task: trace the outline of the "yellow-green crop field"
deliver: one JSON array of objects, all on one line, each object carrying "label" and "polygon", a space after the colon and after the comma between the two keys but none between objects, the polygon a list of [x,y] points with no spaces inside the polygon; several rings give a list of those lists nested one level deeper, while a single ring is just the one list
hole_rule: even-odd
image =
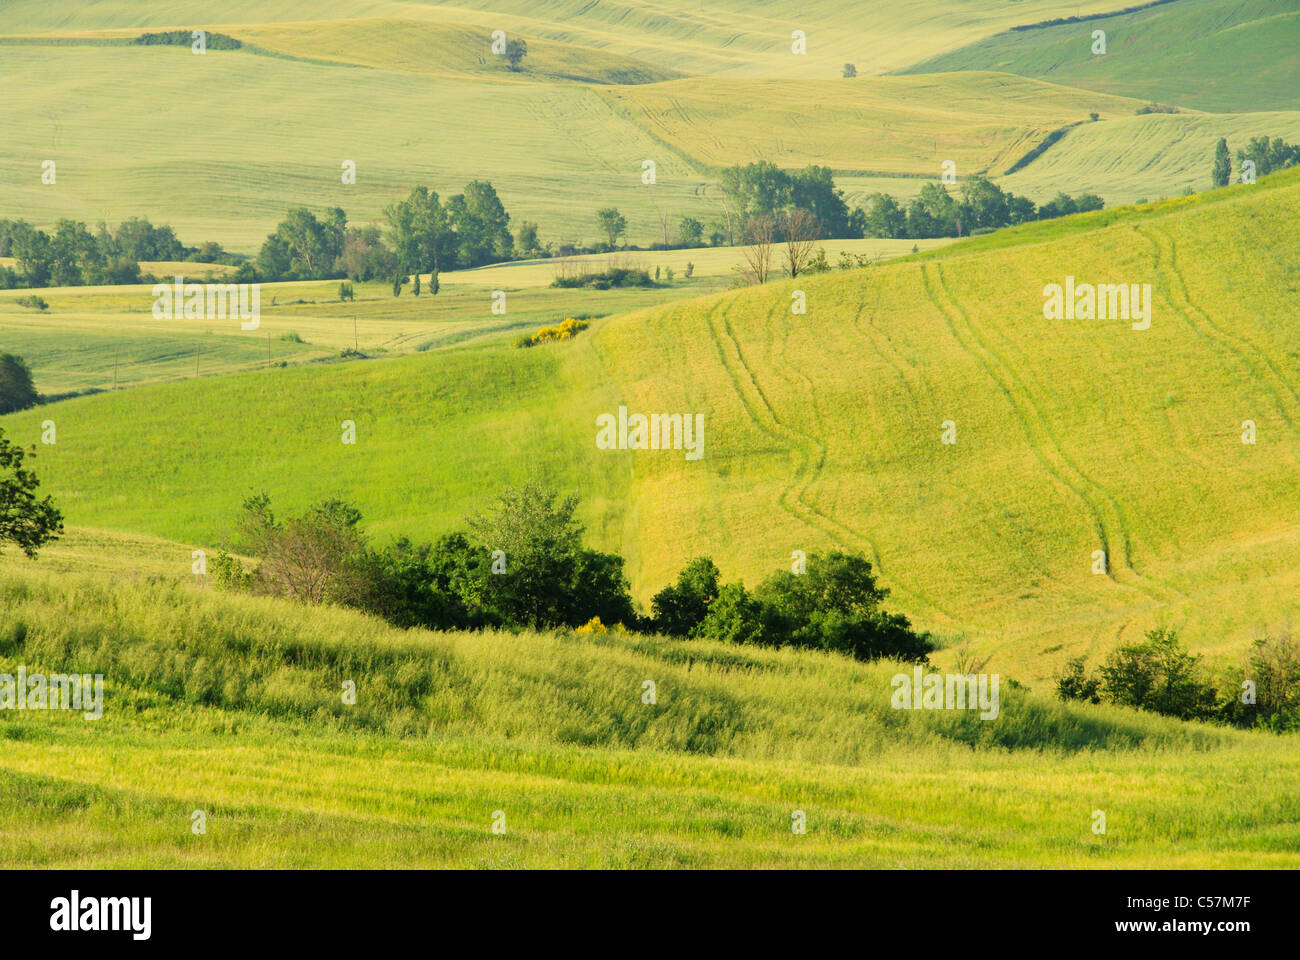
[{"label": "yellow-green crop field", "polygon": [[[134,216],[171,226],[181,241],[254,257],[290,207],[344,208],[350,227],[388,227],[384,209],[424,184],[447,201],[475,179],[493,183],[515,228],[530,220],[558,253],[604,241],[596,211],[614,206],[626,219],[625,249],[442,271],[437,295],[384,281],[262,282],[255,330],[235,318],[155,319],[153,284],[0,289],[0,352],[25,358],[42,402],[0,417],[4,440],[34,448],[33,469],[67,526],[33,561],[6,544],[0,556],[0,669],[103,675],[103,714],[0,709],[0,868],[1300,868],[1300,738],[1057,698],[1056,680],[1071,657],[1091,666],[1156,627],[1170,627],[1216,681],[1236,678],[1257,638],[1289,634],[1300,615],[1300,166],[1210,190],[1216,141],[1300,137],[1294,9],[1282,0],[1181,0],[1108,16],[1127,0],[813,0],[800,4],[726,0],[105,0],[83,4],[7,0],[0,12],[0,220],[114,226]],[[264,491],[283,519],[331,497],[355,504],[372,547],[459,531],[508,486],[530,480],[578,497],[586,545],[619,554],[639,611],[695,557],[712,556],[725,580],[753,586],[797,557],[841,549],[867,556],[895,611],[933,638],[932,667],[1000,675],[998,714],[893,708],[894,662],[606,629],[445,632],[398,628],[366,613],[231,590],[192,565],[238,547],[241,502]],[[745,285],[743,246],[661,250],[691,216],[711,235],[731,220],[721,169],[754,162],[831,168],[851,207],[882,191],[906,202],[953,161],[960,182],[976,173],[1036,202],[1094,191],[1106,209],[961,238],[822,240],[829,269],[782,276],[780,246],[769,282]],[[596,419],[620,410],[703,416],[703,454],[600,449]],[[1044,300],[1051,285],[1126,285],[1136,315],[1049,319]],[[240,39],[240,50],[135,43],[140,33],[204,29]],[[647,272],[651,286],[555,287],[553,280],[620,266]],[[161,281],[227,276],[234,266],[184,261],[140,264]],[[22,232],[0,227],[0,281],[19,283]],[[570,317],[591,320],[572,337],[521,348],[517,339]],[[517,71],[491,52],[493,30],[529,45]]]}]

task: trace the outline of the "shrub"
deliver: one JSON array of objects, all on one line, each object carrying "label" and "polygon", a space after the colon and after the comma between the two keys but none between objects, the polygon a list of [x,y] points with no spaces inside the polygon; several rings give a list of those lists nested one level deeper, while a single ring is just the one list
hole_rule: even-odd
[{"label": "shrub", "polygon": [[1056,680],[1058,697],[1063,701],[1085,701],[1095,704],[1100,703],[1100,679],[1086,677],[1084,658],[1079,657],[1068,661],[1064,670]]},{"label": "shrub", "polygon": [[[367,606],[373,593],[372,570],[364,536],[359,527],[361,516],[356,508],[341,500],[331,499],[322,501],[298,516],[280,522],[273,514],[269,497],[262,494],[245,499],[241,529],[253,553],[261,559],[247,584],[253,591],[292,598],[309,603],[331,603],[361,607]],[[243,578],[232,572],[232,582],[239,583]]]},{"label": "shrub", "polygon": [[39,395],[35,387],[31,371],[24,358],[8,353],[0,353],[0,414],[24,410],[36,405],[39,401]]},{"label": "shrub", "polygon": [[717,598],[719,591],[719,570],[709,557],[701,557],[691,561],[678,576],[676,583],[668,586],[655,595],[652,601],[652,629],[668,635],[683,637],[692,636],[708,614],[711,603]]},{"label": "shrub", "polygon": [[1217,694],[1213,686],[1199,679],[1199,658],[1189,654],[1181,647],[1176,631],[1165,627],[1147,631],[1144,642],[1119,647],[1110,654],[1099,670],[1102,694],[1108,702],[1185,719],[1209,719],[1214,713]]},{"label": "shrub", "polygon": [[548,342],[558,341],[573,338],[580,332],[588,328],[590,324],[587,319],[567,317],[558,326],[542,327],[535,334],[521,336],[515,342],[516,347],[525,348]]},{"label": "shrub", "polygon": [[16,304],[23,307],[44,311],[48,309],[48,302],[41,297],[34,295],[29,295],[15,299]]}]

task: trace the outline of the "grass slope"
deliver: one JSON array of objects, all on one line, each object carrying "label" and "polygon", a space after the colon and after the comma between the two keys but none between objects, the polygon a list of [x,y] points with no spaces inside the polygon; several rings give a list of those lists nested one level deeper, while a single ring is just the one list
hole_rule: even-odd
[{"label": "grass slope", "polygon": [[[9,95],[0,104],[0,214],[49,224],[61,217],[116,222],[134,214],[172,225],[187,243],[214,239],[233,249],[253,253],[291,205],[342,206],[356,224],[382,220],[382,207],[423,182],[448,197],[474,178],[491,180],[514,217],[542,223],[546,240],[596,236],[595,209],[615,204],[628,216],[630,238],[644,240],[660,232],[656,204],[675,220],[699,209],[703,180],[685,162],[616,114],[589,88],[574,83],[486,82],[469,78],[428,79],[414,74],[259,57],[242,51],[211,51],[203,57],[174,47],[11,47],[3,51]],[[643,158],[657,159],[658,183],[651,189],[640,183]],[[341,164],[347,159],[357,163],[357,184],[341,183]],[[57,163],[57,183],[41,184],[41,161]]]},{"label": "grass slope", "polygon": [[1257,136],[1281,137],[1292,144],[1300,139],[1300,110],[1235,114],[1187,115],[1156,114],[1124,117],[1080,125],[1067,132],[1063,138],[1022,169],[998,180],[1003,188],[1043,200],[1062,192],[1075,195],[1088,190],[1099,194],[1111,205],[1176,196],[1187,191],[1209,190],[1215,146],[1220,137],[1226,138],[1233,153]]},{"label": "grass slope", "polygon": [[765,159],[782,166],[826,165],[838,170],[938,177],[943,160],[955,160],[959,174],[998,172],[1010,166],[1056,128],[1082,120],[1094,111],[1106,116],[1131,114],[1137,102],[997,73],[986,72],[912,77],[863,77],[852,80],[770,80],[695,78],[645,86],[601,89],[601,95],[652,134],[701,164],[720,166]]},{"label": "grass slope", "polygon": [[[327,8],[307,0],[102,0],[92,5],[53,5],[35,0],[14,0],[6,4],[4,30],[9,33],[64,33],[120,27],[205,26],[213,27],[330,19],[400,19],[481,24],[525,36],[601,49],[687,73],[731,72],[749,76],[835,77],[845,61],[856,62],[860,73],[882,73],[964,45],[1020,23],[1113,9],[1116,0],[966,0],[958,7],[938,1],[899,4],[884,0],[858,0],[852,17],[845,17],[841,0],[813,0],[794,6],[755,5],[751,0],[669,0],[649,6],[636,0],[464,0],[442,4],[407,0],[332,0]],[[808,35],[808,54],[801,56],[791,54],[791,31],[802,28]]]},{"label": "grass slope", "polygon": [[[1003,33],[917,63],[904,72],[917,73],[969,70],[998,70],[1119,95],[1214,111],[1250,111],[1291,109],[1297,107],[1297,52],[1300,47],[1300,12],[1291,0],[1179,0],[1159,7],[1082,23]],[[1106,31],[1107,54],[1092,55],[1093,30]]]},{"label": "grass slope", "polygon": [[[1295,739],[1204,727],[1106,707],[1066,707],[1042,695],[1003,687],[999,718],[985,723],[962,711],[895,711],[889,707],[891,664],[864,665],[833,656],[620,636],[448,634],[395,630],[353,613],[226,595],[168,582],[52,576],[0,563],[0,671],[85,671],[106,676],[104,717],[92,722],[61,711],[5,711],[0,718],[0,865],[7,867],[1067,867],[1296,867],[1299,757]],[[347,679],[357,683],[356,706],[343,706],[339,692]],[[190,833],[192,811],[205,811],[207,833]],[[805,812],[807,834],[790,831],[793,811]],[[656,681],[656,703],[641,702],[644,680]],[[1106,812],[1106,834],[1091,832],[1096,809]],[[494,811],[505,812],[506,834],[492,834]]]},{"label": "grass slope", "polygon": [[[355,284],[355,301],[338,300],[338,281],[262,284],[262,318],[257,331],[242,331],[237,321],[152,318],[152,285],[50,288],[39,291],[50,307],[41,313],[17,304],[30,290],[0,291],[0,333],[5,349],[25,357],[32,366],[38,391],[52,395],[339,359],[340,351],[358,348],[368,359],[445,348],[471,339],[516,334],[560,321],[566,315],[603,315],[630,311],[729,288],[742,255],[740,248],[721,247],[621,253],[519,262],[440,274],[440,294],[415,298],[409,285],[396,300],[388,283]],[[564,290],[549,286],[563,272],[597,271],[612,263],[646,269],[671,268],[675,277],[648,288]],[[874,258],[887,258],[944,245],[950,240],[872,240],[827,241],[822,245],[833,262],[841,251]],[[212,264],[142,264],[156,276],[203,279]],[[508,314],[491,314],[491,291],[506,291]],[[694,265],[691,278],[684,276],[688,265]]]},{"label": "grass slope", "polygon": [[[1030,679],[1046,676],[1073,653],[1097,653],[1161,620],[1182,628],[1196,650],[1234,660],[1252,636],[1296,613],[1300,532],[1295,523],[1300,340],[1291,321],[1297,252],[1272,226],[1293,220],[1300,205],[1300,171],[1153,207],[1099,213],[980,238],[894,264],[766,286],[609,318],[569,343],[523,351],[493,341],[383,362],[278,370],[142,388],[81,399],[0,419],[10,437],[34,443],[47,416],[58,421],[59,444],[40,449],[39,474],[75,524],[143,532],[211,548],[228,529],[243,493],[264,488],[288,509],[337,492],[356,499],[379,535],[431,536],[449,527],[507,482],[534,474],[583,493],[593,540],[626,554],[635,588],[644,600],[694,555],[712,553],[728,576],[754,579],[789,562],[790,551],[842,546],[865,551],[878,564],[901,609],[943,633],[966,632],[997,666]],[[679,452],[616,453],[594,448],[595,416],[621,404],[636,412],[700,412],[706,416],[705,459],[688,463]],[[1041,288],[1068,275],[1088,282],[1151,283],[1155,305],[1151,330],[1136,333],[1123,321],[1043,321]],[[357,421],[358,445],[339,444],[341,420]],[[1110,554],[1110,575],[1091,575],[1093,550]],[[807,316],[789,313],[795,285],[807,293]],[[1258,445],[1239,442],[1245,419],[1258,422]],[[957,423],[957,445],[940,445],[941,422]]]}]

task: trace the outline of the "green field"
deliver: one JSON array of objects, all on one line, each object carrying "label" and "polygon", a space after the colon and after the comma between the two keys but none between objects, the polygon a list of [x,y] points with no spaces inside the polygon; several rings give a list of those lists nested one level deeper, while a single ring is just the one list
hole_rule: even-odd
[{"label": "green field", "polygon": [[[606,206],[627,217],[626,244],[648,248],[690,215],[712,230],[733,215],[720,186],[727,165],[828,166],[851,206],[882,190],[906,202],[951,162],[1036,202],[1093,191],[1107,208],[960,238],[818,240],[831,265],[846,253],[870,263],[745,286],[743,247],[642,250],[504,262],[440,273],[438,295],[361,281],[346,301],[338,279],[260,284],[261,319],[154,319],[152,284],[0,290],[0,351],[24,357],[44,402],[0,418],[5,440],[35,448],[32,466],[68,528],[33,561],[6,543],[0,557],[0,671],[104,674],[104,717],[0,708],[0,868],[1300,868],[1300,739],[1056,698],[1055,678],[1074,656],[1093,666],[1156,627],[1172,628],[1226,695],[1258,638],[1288,636],[1300,615],[1300,243],[1300,167],[1210,190],[1215,142],[1300,136],[1296,9],[1287,0],[1181,0],[1126,14],[1013,31],[1043,20],[1111,12],[1129,0],[812,0],[799,4],[751,0],[107,0],[78,4],[7,0],[0,18],[0,220],[169,223],[181,240],[253,256],[290,207],[345,208],[350,224],[386,226],[384,208],[423,183],[447,200],[474,179],[492,182],[515,226],[533,220],[544,243],[590,249]],[[243,499],[265,491],[281,519],[334,496],[357,505],[371,546],[435,540],[524,480],[580,495],[586,545],[621,555],[637,609],[700,555],[751,589],[802,552],[864,554],[896,611],[933,639],[932,668],[1001,676],[1000,714],[891,708],[893,662],[604,629],[446,633],[400,629],[358,611],[235,592],[191,571],[196,550],[249,549],[236,532]],[[618,410],[703,416],[704,456],[598,448],[597,418]],[[1045,319],[1045,287],[1071,282],[1150,287],[1150,319]],[[236,51],[134,44],[140,32],[203,28],[241,39]],[[551,284],[614,266],[647,271],[653,285],[604,290]],[[574,338],[519,348],[516,339],[572,316],[591,320]],[[232,266],[142,262],[144,274],[201,280]],[[488,50],[493,30],[529,42],[517,72]],[[20,268],[22,233],[5,233],[0,268]],[[1107,30],[1108,53],[1089,54],[1092,30]],[[791,31],[806,31],[807,54],[791,52]],[[1181,112],[1137,114],[1152,99]]]},{"label": "green field", "polygon": [[[930,56],[965,45],[1020,23],[1113,9],[1115,0],[965,0],[958,9],[945,4],[899,4],[884,0],[859,0],[853,16],[845,17],[841,0],[811,0],[790,11],[740,0],[668,0],[650,7],[633,0],[592,3],[587,0],[486,0],[439,4],[413,0],[331,0],[327,9],[309,0],[102,0],[90,6],[71,7],[30,0],[7,2],[3,32],[13,34],[72,33],[129,27],[240,26],[343,18],[428,21],[472,26],[479,30],[502,29],[519,36],[612,51],[672,70],[697,73],[792,77],[834,77],[846,61],[855,62],[863,74],[899,69]],[[809,38],[808,53],[799,57],[791,53],[791,31],[803,28]]]},{"label": "green field", "polygon": [[[1300,10],[1289,0],[1179,0],[1173,3],[1103,19],[1000,34],[914,64],[905,72],[928,73],[947,71],[998,70],[1117,95],[1171,103],[1198,110],[1240,112],[1294,109],[1300,102],[1295,84],[1300,76],[1297,52],[1300,47]],[[1093,55],[1093,30],[1106,31],[1107,53]]]},{"label": "green field", "polygon": [[[59,426],[59,444],[41,450],[41,474],[73,524],[144,532],[210,548],[228,533],[242,495],[263,488],[289,507],[337,493],[357,500],[377,534],[433,537],[508,483],[535,474],[585,494],[585,514],[600,545],[625,554],[636,593],[643,601],[695,554],[713,553],[726,575],[754,580],[786,563],[791,551],[841,546],[868,552],[906,613],[946,636],[965,635],[1006,671],[1041,680],[1073,654],[1098,652],[1163,620],[1177,624],[1195,649],[1232,662],[1262,627],[1276,627],[1296,612],[1296,425],[1300,342],[1289,319],[1297,250],[1265,225],[1293,217],[1300,202],[1300,175],[1290,172],[1264,182],[1157,205],[1022,228],[1018,245],[983,236],[902,262],[728,293],[606,318],[571,343],[523,351],[498,338],[386,361],[309,366],[166,384],[81,399],[0,419],[7,434],[31,442],[51,413]],[[703,411],[709,431],[706,459],[692,464],[668,453],[635,458],[594,448],[594,417],[622,403],[634,410]],[[1042,319],[1042,287],[1067,275],[1153,285],[1154,320],[1142,334],[1122,322],[1051,323]],[[1091,575],[1091,554],[1100,548],[1112,558],[1110,576]],[[808,295],[808,315],[790,315],[790,292],[797,285]],[[339,423],[358,423],[358,446],[340,446]],[[958,423],[957,446],[939,445],[940,424]],[[1238,439],[1246,418],[1260,425],[1256,447]]]},{"label": "green field", "polygon": [[[241,331],[238,322],[152,318],[152,285],[48,288],[40,293],[50,309],[38,312],[17,304],[25,290],[0,291],[0,335],[6,348],[24,356],[34,368],[37,389],[48,396],[179,379],[336,360],[344,349],[357,349],[369,358],[389,357],[450,347],[468,340],[530,332],[571,315],[607,315],[728,289],[743,258],[739,248],[721,247],[608,254],[518,262],[440,274],[441,293],[416,298],[408,285],[400,299],[392,297],[389,283],[354,284],[355,300],[339,300],[338,281],[262,284],[261,321],[257,331]],[[656,287],[582,291],[550,287],[560,274],[600,271],[610,264],[674,270],[671,282],[664,272]],[[829,240],[819,244],[833,263],[842,251],[881,260],[944,246],[950,239],[927,240]],[[229,268],[197,263],[143,263],[142,269],[169,282],[177,273],[193,281]],[[497,288],[507,293],[507,314],[492,315],[490,295]]]},{"label": "green field", "polygon": [[[394,630],[361,615],[198,591],[190,584],[49,576],[6,566],[0,591],[0,670],[58,665],[110,676],[100,721],[57,712],[0,715],[0,867],[613,867],[1293,867],[1299,865],[1296,791],[1300,753],[1291,739],[1190,725],[1103,707],[1066,707],[1038,694],[1007,690],[997,720],[889,708],[891,664],[865,665],[830,656],[617,636],[450,634]],[[338,690],[348,678],[358,681],[356,706],[343,706]],[[656,681],[656,703],[640,700],[645,679]],[[206,834],[189,831],[196,809],[206,816]],[[1092,833],[1095,810],[1106,813],[1106,834]],[[806,815],[806,834],[790,830],[795,810]],[[491,832],[500,810],[507,832]]]},{"label": "green field", "polygon": [[1086,190],[1101,194],[1110,205],[1177,196],[1189,191],[1202,191],[1210,189],[1212,160],[1218,138],[1226,138],[1232,151],[1245,147],[1253,136],[1281,137],[1291,143],[1300,140],[1300,111],[1280,111],[1238,114],[1184,115],[1157,114],[1125,117],[1077,126],[1021,170],[999,179],[999,185],[1016,193],[1045,199],[1059,192],[1076,195]]}]

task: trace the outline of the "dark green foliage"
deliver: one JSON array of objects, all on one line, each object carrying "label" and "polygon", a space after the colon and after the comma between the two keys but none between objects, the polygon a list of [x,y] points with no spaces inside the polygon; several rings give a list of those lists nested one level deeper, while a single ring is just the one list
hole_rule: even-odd
[{"label": "dark green foliage", "polygon": [[264,278],[280,280],[304,280],[334,278],[340,274],[338,262],[344,251],[346,215],[341,208],[332,208],[320,220],[306,207],[292,208],[273,234],[269,235],[258,254],[257,265]]},{"label": "dark green foliage", "polygon": [[807,559],[807,573],[778,572],[769,577],[753,593],[764,609],[765,641],[779,646],[790,645],[837,651],[861,660],[884,658],[924,662],[931,647],[926,639],[912,632],[905,617],[885,613],[879,606],[888,592],[876,585],[870,563],[860,555],[835,552],[824,557],[814,554]]},{"label": "dark green foliage", "polygon": [[1064,670],[1057,680],[1057,695],[1063,701],[1083,701],[1095,704],[1100,703],[1100,679],[1086,677],[1084,657],[1078,657],[1068,661]]},{"label": "dark green foliage", "polygon": [[1148,631],[1141,642],[1124,645],[1112,651],[1093,677],[1086,677],[1082,658],[1070,661],[1066,670],[1057,682],[1057,694],[1064,700],[1083,700],[1121,705],[1187,720],[1225,719],[1225,709],[1217,701],[1218,695],[1214,686],[1202,677],[1198,657],[1188,654],[1181,645],[1175,630],[1162,627]]},{"label": "dark green foliage", "polygon": [[604,289],[630,287],[649,287],[655,284],[646,270],[611,266],[603,272],[557,277],[552,282],[552,287],[567,288],[583,288]]},{"label": "dark green foliage", "polygon": [[[194,42],[191,29],[141,34],[134,42],[139,45],[168,45],[190,47]],[[206,50],[235,50],[242,48],[242,41],[224,34],[208,31],[205,38]]]},{"label": "dark green foliage", "polygon": [[23,466],[25,457],[34,454],[34,447],[30,454],[8,441],[0,429],[0,544],[11,542],[19,546],[28,557],[35,558],[39,547],[56,538],[63,532],[62,516],[49,496],[38,499],[36,493],[40,482],[33,472]]},{"label": "dark green foliage", "polygon": [[1104,698],[1110,702],[1185,719],[1207,719],[1213,715],[1216,696],[1215,688],[1198,678],[1198,659],[1182,649],[1175,631],[1165,628],[1148,631],[1144,642],[1120,647],[1113,651],[1099,670]]},{"label": "dark green foliage", "polygon": [[39,398],[29,366],[23,358],[9,353],[0,353],[0,414],[27,409],[37,404]]},{"label": "dark green foliage", "polygon": [[683,637],[693,636],[697,627],[703,622],[719,592],[719,570],[710,558],[702,557],[691,561],[679,575],[675,584],[665,587],[652,599],[652,629],[666,634]]},{"label": "dark green foliage", "polygon": [[1256,176],[1262,176],[1300,163],[1300,145],[1288,144],[1278,136],[1271,139],[1265,136],[1251,138],[1246,148],[1237,151],[1238,168],[1247,160],[1254,162]]},{"label": "dark green foliage", "polygon": [[1214,187],[1220,187],[1227,186],[1231,177],[1231,166],[1229,149],[1225,138],[1221,138],[1216,145],[1215,156],[1212,171],[1212,183]]}]

